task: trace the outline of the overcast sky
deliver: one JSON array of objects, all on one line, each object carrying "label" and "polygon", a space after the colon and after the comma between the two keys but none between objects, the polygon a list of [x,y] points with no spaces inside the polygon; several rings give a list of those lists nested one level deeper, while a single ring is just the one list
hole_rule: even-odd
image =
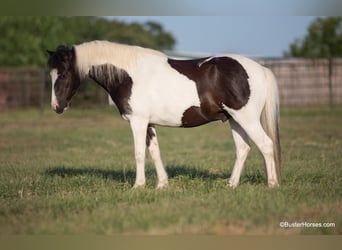
[{"label": "overcast sky", "polygon": [[166,31],[170,31],[175,37],[177,41],[175,48],[176,51],[193,53],[202,52],[214,54],[225,53],[236,53],[250,56],[265,57],[281,57],[284,51],[288,49],[290,43],[298,38],[302,38],[306,33],[308,25],[317,17],[309,16],[116,16],[110,18],[128,22],[138,22],[155,21],[161,23]]}]

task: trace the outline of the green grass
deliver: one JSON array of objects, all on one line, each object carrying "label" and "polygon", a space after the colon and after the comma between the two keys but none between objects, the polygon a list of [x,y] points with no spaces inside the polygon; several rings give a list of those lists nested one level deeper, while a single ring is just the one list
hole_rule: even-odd
[{"label": "green grass", "polygon": [[[0,234],[77,234],[81,233],[112,234],[321,234],[342,234],[341,174],[342,160],[342,111],[339,107],[332,111],[316,108],[315,109],[283,110],[281,120],[281,140],[283,156],[282,186],[275,189],[269,189],[266,184],[263,162],[255,146],[251,149],[238,189],[232,190],[226,187],[227,179],[231,174],[235,153],[229,125],[219,122],[191,129],[157,128],[164,163],[170,178],[169,189],[160,191],[155,189],[157,176],[149,156],[146,165],[147,184],[145,189],[132,190],[135,176],[135,168],[132,136],[128,123],[124,121],[114,111],[97,109],[83,110],[71,109],[61,116],[47,110],[42,114],[35,110],[11,111],[0,114]],[[335,228],[281,228],[278,223],[283,222],[334,222]]]}]

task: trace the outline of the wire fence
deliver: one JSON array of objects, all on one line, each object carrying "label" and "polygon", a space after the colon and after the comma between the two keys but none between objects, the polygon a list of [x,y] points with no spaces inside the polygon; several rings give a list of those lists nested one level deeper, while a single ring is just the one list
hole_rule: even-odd
[{"label": "wire fence", "polygon": [[[282,107],[295,107],[324,106],[334,107],[342,104],[342,58],[335,58],[333,59],[268,59],[258,60],[259,62],[273,71],[277,79],[279,86],[280,102]],[[13,108],[37,107],[43,110],[44,106],[49,103],[51,92],[51,85],[47,70],[40,68],[0,68],[0,111],[7,110]],[[87,83],[82,86],[76,98],[81,100],[77,100],[78,105],[106,105],[108,102],[108,97],[102,89],[94,84]]]}]

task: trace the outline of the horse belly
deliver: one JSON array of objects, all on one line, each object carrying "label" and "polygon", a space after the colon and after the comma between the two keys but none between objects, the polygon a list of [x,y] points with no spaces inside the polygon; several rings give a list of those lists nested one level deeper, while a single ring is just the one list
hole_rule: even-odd
[{"label": "horse belly", "polygon": [[148,117],[150,123],[165,126],[181,126],[184,112],[191,106],[200,106],[200,102],[196,86],[196,83],[189,79],[185,76],[173,70],[167,66],[157,68],[151,72],[146,71],[144,75],[140,75],[138,79],[134,79],[131,98],[130,99],[130,105],[132,108],[132,114]]}]

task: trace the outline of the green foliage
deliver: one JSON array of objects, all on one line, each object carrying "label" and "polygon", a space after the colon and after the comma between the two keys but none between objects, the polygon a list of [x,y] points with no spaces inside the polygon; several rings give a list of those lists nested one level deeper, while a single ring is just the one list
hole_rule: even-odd
[{"label": "green foliage", "polygon": [[289,51],[284,53],[285,56],[290,57],[318,58],[323,57],[328,58],[342,56],[342,17],[328,17],[326,18],[318,18],[310,24],[306,35],[303,39],[299,39],[292,43],[290,45]]},{"label": "green foliage", "polygon": [[[281,112],[281,137],[283,157],[282,185],[275,189],[269,189],[266,184],[263,162],[257,150],[254,146],[247,159],[240,186],[234,190],[227,188],[226,184],[234,163],[235,151],[228,124],[219,122],[191,129],[157,128],[163,158],[170,180],[170,187],[166,190],[155,190],[156,180],[155,170],[149,156],[146,163],[147,183],[146,189],[132,190],[135,177],[135,166],[132,135],[128,123],[110,110],[79,110],[72,108],[60,116],[46,110],[42,116],[38,111],[13,111],[1,114],[0,147],[0,234],[109,234],[277,234],[342,234],[341,194],[342,190],[341,181],[342,150],[341,137],[342,109],[288,110]],[[330,228],[281,228],[278,223],[283,222],[333,222],[337,226]]]},{"label": "green foliage", "polygon": [[54,49],[60,44],[71,45],[93,40],[108,40],[118,42],[143,46],[160,50],[168,49],[172,49],[175,44],[175,38],[168,32],[166,32],[160,24],[152,22],[148,22],[144,24],[135,23],[129,24],[117,21],[94,17],[44,17],[36,16],[14,17],[0,17],[0,28],[1,32],[0,47],[0,66],[46,66],[47,55],[45,53],[46,49]]}]

